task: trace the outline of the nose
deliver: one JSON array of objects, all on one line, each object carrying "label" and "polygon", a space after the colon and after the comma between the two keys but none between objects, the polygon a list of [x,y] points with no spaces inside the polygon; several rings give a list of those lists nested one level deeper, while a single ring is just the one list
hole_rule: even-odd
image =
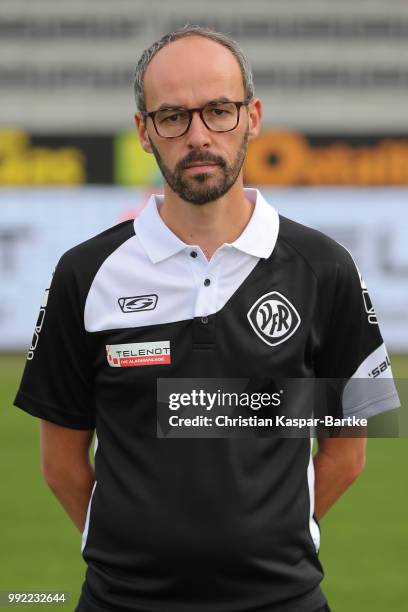
[{"label": "nose", "polygon": [[208,147],[210,143],[210,132],[203,122],[198,111],[194,111],[193,114],[191,124],[188,131],[186,135],[187,139],[187,145],[191,148],[197,148]]}]

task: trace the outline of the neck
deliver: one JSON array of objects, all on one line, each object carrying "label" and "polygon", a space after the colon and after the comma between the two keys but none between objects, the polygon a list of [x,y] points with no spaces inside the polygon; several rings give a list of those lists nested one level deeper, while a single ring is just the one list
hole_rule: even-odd
[{"label": "neck", "polygon": [[192,204],[183,200],[169,188],[167,184],[164,185],[164,201],[159,213],[169,229],[174,233],[185,243],[199,245],[209,260],[221,244],[234,242],[242,232],[249,221],[253,210],[253,205],[245,196],[241,177],[223,197],[203,205]]}]

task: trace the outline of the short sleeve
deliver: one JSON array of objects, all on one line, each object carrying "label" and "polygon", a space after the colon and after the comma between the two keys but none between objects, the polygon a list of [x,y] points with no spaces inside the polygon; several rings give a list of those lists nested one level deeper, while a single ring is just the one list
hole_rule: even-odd
[{"label": "short sleeve", "polygon": [[393,379],[389,357],[380,330],[376,314],[365,283],[351,255],[346,249],[342,248],[342,257],[335,267],[336,283],[333,302],[323,338],[322,348],[316,363],[316,376],[343,380],[342,413],[344,417],[352,416],[367,418],[388,410],[399,407],[400,403]]},{"label": "short sleeve", "polygon": [[35,416],[69,428],[89,430],[95,428],[95,408],[92,365],[89,357],[83,320],[83,305],[69,259],[64,255],[57,265],[49,288],[45,291],[21,383],[15,401],[16,406]]}]

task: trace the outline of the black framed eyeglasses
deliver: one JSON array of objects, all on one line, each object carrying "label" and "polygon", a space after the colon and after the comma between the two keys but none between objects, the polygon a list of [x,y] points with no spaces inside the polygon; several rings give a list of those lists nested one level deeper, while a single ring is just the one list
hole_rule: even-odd
[{"label": "black framed eyeglasses", "polygon": [[156,131],[158,135],[164,138],[176,138],[182,136],[189,130],[192,120],[194,112],[198,112],[202,121],[207,128],[214,132],[228,132],[234,130],[237,126],[239,122],[240,110],[242,106],[246,106],[250,103],[251,99],[246,99],[242,101],[232,101],[210,102],[202,107],[196,108],[171,107],[165,108],[161,108],[155,111],[141,113],[145,118],[150,117],[152,120]]}]

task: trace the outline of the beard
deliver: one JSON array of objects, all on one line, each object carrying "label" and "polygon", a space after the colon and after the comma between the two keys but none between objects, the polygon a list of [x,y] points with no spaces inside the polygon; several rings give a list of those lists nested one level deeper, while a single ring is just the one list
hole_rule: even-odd
[{"label": "beard", "polygon": [[[177,163],[173,171],[165,164],[156,147],[149,141],[157,163],[164,178],[173,192],[177,193],[183,200],[196,205],[202,205],[218,199],[227,193],[235,183],[240,173],[246,155],[248,142],[248,129],[246,129],[234,162],[230,165],[221,157],[205,151],[192,151],[183,159]],[[193,162],[209,162],[218,165],[216,171],[220,171],[221,177],[214,177],[213,173],[200,173],[186,178],[183,171]]]}]

